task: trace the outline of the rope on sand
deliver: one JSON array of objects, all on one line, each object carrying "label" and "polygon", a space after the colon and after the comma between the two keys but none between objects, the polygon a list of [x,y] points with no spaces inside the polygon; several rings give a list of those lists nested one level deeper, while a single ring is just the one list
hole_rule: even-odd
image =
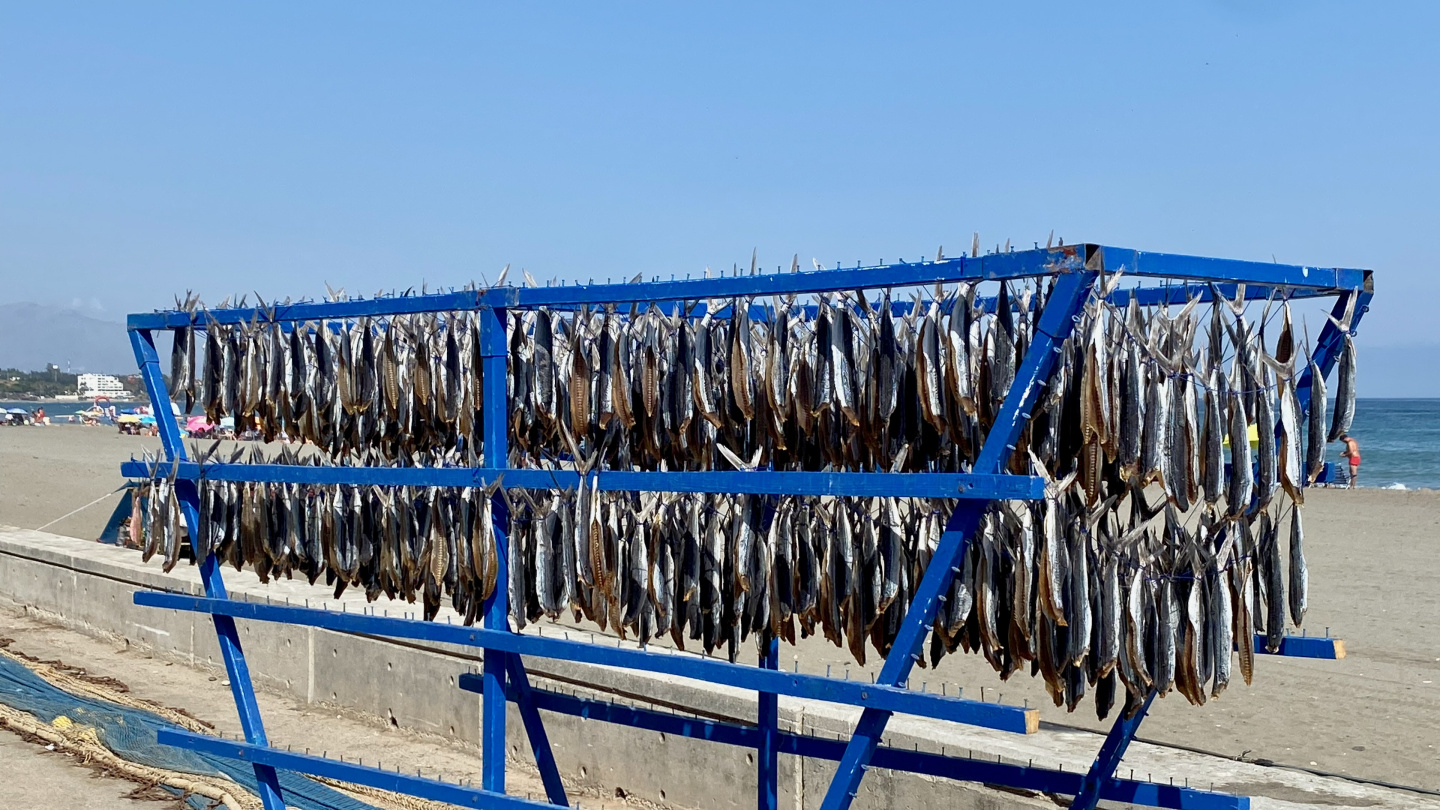
[{"label": "rope on sand", "polygon": [[0,654],[28,668],[45,680],[66,692],[156,714],[171,723],[191,732],[209,734],[215,733],[213,727],[188,715],[153,702],[137,698],[115,688],[105,688],[69,674],[47,662],[20,655],[6,648],[9,640],[0,640]]},{"label": "rope on sand", "polygon": [[[140,764],[124,759],[103,744],[94,728],[76,723],[64,715],[48,724],[31,714],[0,703],[0,728],[9,727],[24,736],[45,741],[57,750],[73,753],[82,764],[94,764],[109,773],[145,786],[163,785],[207,799],[215,806],[222,804],[229,810],[262,810],[260,799],[227,779],[202,777]],[[76,695],[150,713],[191,732],[213,734],[213,727],[185,713],[126,693],[123,688],[73,675],[52,663],[20,654],[8,648],[9,639],[0,639],[0,657],[12,660],[61,690]],[[311,775],[313,780],[383,810],[441,810],[451,805]]]},{"label": "rope on sand", "polygon": [[112,496],[123,492],[128,487],[123,487],[114,491],[105,494],[87,504],[76,509],[42,526],[38,527],[35,531],[42,531],[47,528],[90,507],[95,505]]},{"label": "rope on sand", "polygon": [[242,799],[231,793],[228,786],[217,780],[210,780],[130,762],[116,755],[99,742],[94,729],[74,723],[61,723],[59,717],[54,725],[44,723],[31,714],[0,704],[0,724],[49,743],[55,750],[73,753],[84,764],[94,763],[119,776],[146,786],[165,785],[189,794],[200,796],[232,810],[249,810],[262,807],[259,800],[241,791]]}]

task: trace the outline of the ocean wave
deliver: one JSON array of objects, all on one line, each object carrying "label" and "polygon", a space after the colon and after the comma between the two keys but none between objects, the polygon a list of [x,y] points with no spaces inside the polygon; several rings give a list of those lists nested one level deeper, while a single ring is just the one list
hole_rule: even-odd
[{"label": "ocean wave", "polygon": [[1402,483],[1396,482],[1382,487],[1382,489],[1391,490],[1408,490],[1408,487]]}]

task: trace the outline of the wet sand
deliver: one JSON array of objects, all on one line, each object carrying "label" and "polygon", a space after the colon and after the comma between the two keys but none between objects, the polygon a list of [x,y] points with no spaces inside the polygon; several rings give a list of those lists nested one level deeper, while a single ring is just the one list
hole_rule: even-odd
[{"label": "wet sand", "polygon": [[[1344,638],[1349,657],[1337,662],[1258,656],[1254,685],[1246,688],[1235,671],[1234,682],[1221,698],[1197,709],[1175,693],[1156,702],[1140,733],[1144,739],[1238,757],[1440,790],[1440,550],[1440,491],[1311,490],[1304,511],[1311,590],[1305,631]],[[119,463],[159,444],[157,438],[120,436],[110,428],[55,427],[47,428],[0,428],[0,523],[35,529],[99,497],[103,500],[45,530],[90,540],[98,536],[119,496],[102,497],[120,486]],[[933,690],[964,688],[965,697],[1012,703],[1042,707],[1041,721],[1104,730],[1087,699],[1073,715],[1051,705],[1040,680],[1018,675],[1004,683],[978,655],[947,656],[938,670],[915,670],[911,687]],[[803,671],[866,679],[879,670],[875,660],[862,669],[846,653],[821,640],[809,639],[796,648],[781,645],[782,666]]]}]

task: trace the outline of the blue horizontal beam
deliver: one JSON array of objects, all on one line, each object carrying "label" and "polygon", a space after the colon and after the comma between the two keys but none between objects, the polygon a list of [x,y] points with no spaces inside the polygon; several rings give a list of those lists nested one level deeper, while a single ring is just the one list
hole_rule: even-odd
[{"label": "blue horizontal beam", "polygon": [[1346,658],[1345,644],[1342,639],[1327,637],[1294,636],[1290,635],[1282,637],[1280,649],[1274,653],[1269,653],[1266,644],[1266,636],[1262,634],[1254,634],[1253,645],[1255,654],[1272,654],[1277,656],[1334,660]]},{"label": "blue horizontal beam", "polygon": [[[525,308],[589,304],[622,304],[812,293],[826,291],[915,286],[970,280],[981,280],[1044,275],[1084,265],[1084,247],[1075,246],[1052,250],[1037,250],[857,268],[662,281],[537,287],[498,287],[422,296],[386,297],[351,301],[278,305],[274,309],[242,308],[208,310],[209,317],[222,324],[275,320],[311,320],[474,309],[480,306]],[[177,310],[132,314],[127,320],[128,329],[181,328],[192,323],[191,315]]]},{"label": "blue horizontal beam", "polygon": [[[532,687],[529,693],[536,709],[646,730],[748,748],[758,748],[763,734],[754,726],[667,713],[652,709],[626,706]],[[1055,794],[1074,795],[1080,788],[1083,774],[882,746],[876,749],[871,766],[924,775]],[[1249,807],[1249,798],[1141,781],[1116,779],[1101,791],[1101,798],[1145,806],[1194,810],[1241,810]],[[778,753],[839,762],[846,742],[780,731],[778,738]],[[471,692],[483,692],[483,678],[473,674],[461,674],[458,686]],[[506,696],[513,702],[518,698],[513,693]]]},{"label": "blue horizontal beam", "polygon": [[764,669],[690,654],[673,654],[604,646],[557,638],[513,633],[509,631],[279,605],[269,605],[143,590],[135,592],[134,601],[138,605],[314,627],[342,632],[455,644],[517,654],[649,671],[759,691],[923,716],[1018,733],[1032,733],[1038,730],[1039,710],[921,693],[902,688]]},{"label": "blue horizontal beam", "polygon": [[[1128,306],[1131,297],[1135,297],[1140,305],[1145,307],[1183,305],[1197,298],[1204,304],[1212,301],[1214,296],[1211,284],[1181,284],[1120,289],[1112,293],[1107,300],[1121,308]],[[1335,296],[1339,294],[1336,290],[1296,289],[1257,284],[1246,284],[1244,297],[1245,301],[1266,300],[1275,297],[1293,300]],[[757,322],[769,322],[773,306],[754,304],[749,309],[750,320]],[[997,296],[976,297],[974,304],[977,309],[985,313],[995,313],[998,302]],[[891,302],[892,316],[905,317],[914,307],[913,301],[897,300]],[[1222,283],[1214,285],[1227,300],[1235,300],[1239,291],[1236,283]],[[793,313],[803,312],[807,318],[814,319],[819,309],[815,304],[802,305],[798,304],[789,310]],[[671,315],[681,311],[679,302],[670,302],[659,307],[662,314]],[[703,317],[708,310],[704,303],[695,305],[688,310],[691,317]],[[714,316],[718,318],[730,318],[734,307],[727,305],[716,310]],[[953,306],[953,299],[938,301],[939,312],[948,314]],[[1018,298],[1012,298],[1012,308],[1019,309],[1020,302]],[[921,301],[922,307],[928,307],[932,299],[926,298]],[[1032,298],[1030,309],[1033,310],[1036,299]],[[878,308],[878,302],[871,301],[871,305]]]},{"label": "blue horizontal beam", "polygon": [[[787,495],[876,496],[1021,500],[1037,500],[1044,497],[1044,479],[1031,476],[952,473],[884,473],[769,471],[649,472],[610,470],[593,473],[601,490]],[[576,471],[453,467],[407,467],[320,466],[267,464],[206,464],[181,461],[175,476],[184,480],[251,481],[272,483],[345,484],[396,486],[485,487],[497,478],[505,489],[565,490],[578,488],[580,477]],[[121,474],[129,478],[150,478],[155,470],[138,460],[122,463]]]},{"label": "blue horizontal beam", "polygon": [[465,807],[505,810],[546,810],[559,807],[553,804],[522,799],[504,794],[365,766],[322,757],[163,727],[157,733],[158,743],[222,757],[274,767]]},{"label": "blue horizontal beam", "polygon": [[1359,288],[1364,284],[1365,271],[1358,269],[1324,268],[1240,260],[1210,258],[1173,254],[1146,252],[1131,249],[1101,246],[1106,273],[1122,272],[1132,276],[1169,278],[1221,282],[1230,281],[1322,290],[1341,291]]},{"label": "blue horizontal beam", "polygon": [[[1133,296],[1139,305],[1147,307],[1181,305],[1198,298],[1204,304],[1214,300],[1213,290],[1209,284],[1178,284],[1180,285],[1117,290],[1109,296],[1108,300],[1120,309],[1126,307]],[[1287,297],[1291,300],[1333,296],[1339,294],[1336,290],[1292,289],[1260,284],[1246,284],[1243,299],[1250,301]],[[1235,300],[1238,293],[1238,285],[1234,283],[1222,283],[1214,285],[1227,300]]]},{"label": "blue horizontal beam", "polygon": [[211,309],[194,317],[188,312],[173,310],[129,314],[126,327],[131,330],[181,328],[191,324],[202,329],[207,325],[207,316],[218,323],[227,325],[260,321],[305,321],[476,309],[480,304],[479,291],[466,291],[424,295],[398,296],[330,302],[311,301],[289,304],[278,304],[269,309],[256,307]]},{"label": "blue horizontal beam", "polygon": [[[207,316],[222,324],[249,323],[257,320],[298,321],[371,317],[439,311],[472,310],[481,307],[564,307],[611,303],[619,304],[728,299],[737,297],[803,294],[841,290],[920,287],[941,283],[1027,278],[1080,269],[1091,254],[1103,250],[1105,270],[1137,276],[1204,281],[1234,281],[1307,290],[1332,292],[1362,287],[1365,271],[1207,258],[1089,245],[1063,247],[856,268],[617,284],[570,285],[554,287],[499,287],[424,295],[398,296],[334,302],[304,302],[261,308],[208,309]],[[127,325],[130,330],[178,328],[191,325],[204,329],[207,317],[171,310],[129,315]]]},{"label": "blue horizontal beam", "polygon": [[665,281],[631,284],[610,284],[531,288],[504,287],[485,290],[486,301],[497,307],[534,307],[567,304],[640,303],[817,293],[829,291],[924,286],[939,283],[992,280],[1045,275],[1082,268],[1086,255],[1085,245],[1062,248],[996,253],[978,257],[962,257],[867,267]]}]

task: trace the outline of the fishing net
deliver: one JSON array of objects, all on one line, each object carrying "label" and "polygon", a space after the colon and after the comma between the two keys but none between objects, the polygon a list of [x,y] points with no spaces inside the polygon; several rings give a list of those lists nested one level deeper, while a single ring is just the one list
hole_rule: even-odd
[{"label": "fishing net", "polygon": [[[7,653],[0,656],[0,722],[26,737],[41,740],[103,770],[129,780],[158,787],[181,796],[196,809],[222,807],[239,810],[261,807],[252,764],[157,743],[158,730],[177,727],[192,731],[204,731],[204,724],[173,710],[148,707],[139,700],[85,682],[45,663],[30,664],[66,685],[65,689],[39,674],[19,658]],[[277,775],[287,806],[300,810],[372,810],[376,807],[295,772],[280,770]],[[106,692],[117,700],[99,697]]]}]

